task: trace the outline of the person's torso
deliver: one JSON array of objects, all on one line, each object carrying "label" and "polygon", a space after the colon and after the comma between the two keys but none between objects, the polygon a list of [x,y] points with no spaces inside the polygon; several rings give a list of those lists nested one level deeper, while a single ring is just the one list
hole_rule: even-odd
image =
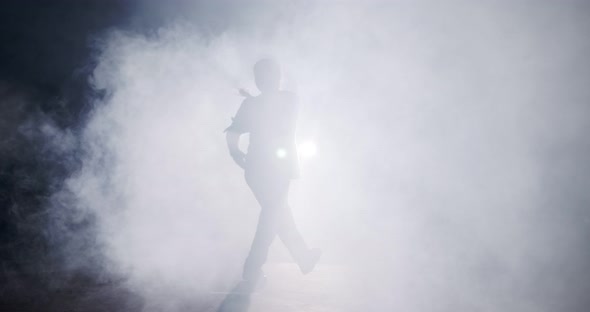
[{"label": "person's torso", "polygon": [[294,95],[287,92],[277,92],[279,93],[269,95],[263,94],[252,99],[252,110],[249,115],[250,135],[247,158],[247,170],[254,171],[267,171],[296,178],[299,170],[296,141],[297,103]]}]

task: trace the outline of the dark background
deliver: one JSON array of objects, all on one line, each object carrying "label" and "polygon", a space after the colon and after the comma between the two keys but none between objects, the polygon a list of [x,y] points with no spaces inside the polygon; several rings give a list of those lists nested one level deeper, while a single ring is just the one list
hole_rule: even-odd
[{"label": "dark background", "polygon": [[[100,91],[92,90],[88,78],[94,67],[93,58],[98,51],[96,42],[104,32],[113,27],[134,27],[131,13],[136,5],[134,1],[1,1],[0,6],[0,301],[0,311],[32,310],[39,311],[73,309],[89,290],[106,283],[112,285],[111,277],[98,277],[88,272],[72,272],[63,267],[58,246],[72,238],[58,236],[48,230],[53,222],[47,209],[51,194],[60,188],[62,181],[79,166],[79,151],[76,141],[73,149],[60,153],[47,144],[41,125],[48,123],[62,131],[68,131],[75,139],[90,109],[90,101],[102,95]],[[87,216],[81,219],[61,220],[58,224],[76,232],[91,232],[93,228],[93,217]],[[108,297],[117,306],[133,296]],[[96,298],[104,309],[108,309],[105,300]],[[90,309],[87,301],[84,310]]]}]

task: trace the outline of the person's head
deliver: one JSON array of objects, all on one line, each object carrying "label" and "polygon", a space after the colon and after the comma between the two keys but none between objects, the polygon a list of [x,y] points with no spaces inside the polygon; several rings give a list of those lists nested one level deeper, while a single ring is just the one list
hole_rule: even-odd
[{"label": "person's head", "polygon": [[281,78],[280,66],[277,62],[269,58],[265,58],[258,61],[254,66],[254,70],[255,82],[259,90],[263,93],[277,91],[279,90]]}]

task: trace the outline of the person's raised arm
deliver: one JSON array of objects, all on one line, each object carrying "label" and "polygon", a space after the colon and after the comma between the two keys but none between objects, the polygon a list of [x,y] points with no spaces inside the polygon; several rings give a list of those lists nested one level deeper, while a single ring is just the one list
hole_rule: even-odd
[{"label": "person's raised arm", "polygon": [[236,163],[239,166],[244,169],[245,167],[245,154],[240,150],[239,146],[240,138],[241,134],[236,132],[230,131],[226,131],[226,140],[230,155]]}]

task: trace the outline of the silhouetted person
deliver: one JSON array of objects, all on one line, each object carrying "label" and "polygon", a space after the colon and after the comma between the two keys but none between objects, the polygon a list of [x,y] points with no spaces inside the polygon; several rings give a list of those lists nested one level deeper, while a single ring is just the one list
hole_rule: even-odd
[{"label": "silhouetted person", "polygon": [[[321,254],[320,249],[309,249],[296,227],[288,201],[290,181],[299,175],[299,165],[295,137],[298,109],[298,103],[295,94],[285,91],[279,90],[281,75],[279,65],[271,59],[262,59],[255,64],[254,69],[255,82],[261,94],[253,97],[243,90],[240,91],[246,98],[241,105],[231,124],[226,130],[226,138],[230,154],[236,163],[245,170],[245,179],[261,207],[257,230],[248,256],[244,265],[243,280],[253,286],[263,274],[261,269],[267,258],[268,249],[277,234],[286,246],[304,274],[312,271]],[[247,155],[239,149],[240,135],[248,132],[250,137]]]}]

